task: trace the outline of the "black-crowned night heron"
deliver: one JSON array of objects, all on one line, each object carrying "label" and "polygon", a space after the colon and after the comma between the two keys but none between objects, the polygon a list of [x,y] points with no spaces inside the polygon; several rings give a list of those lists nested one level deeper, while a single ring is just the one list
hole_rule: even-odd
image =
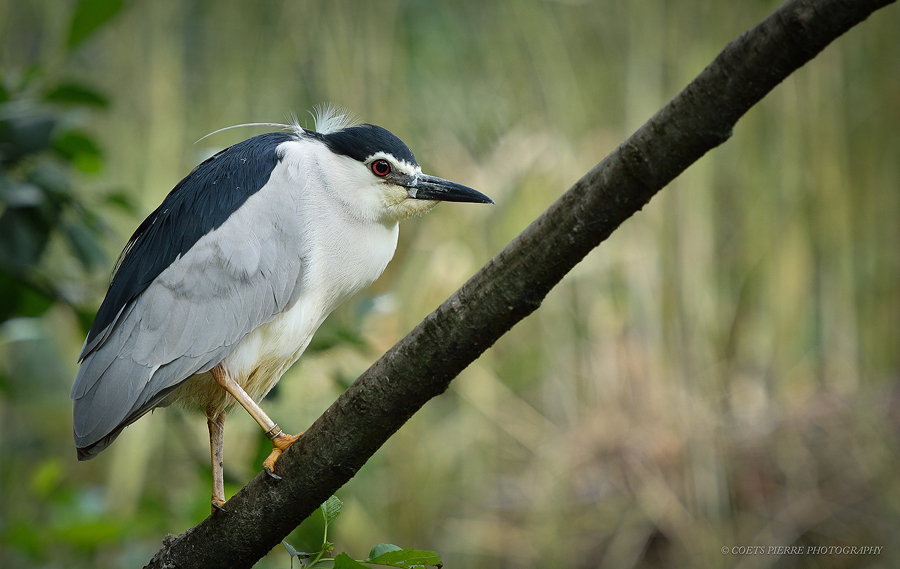
[{"label": "black-crowned night heron", "polygon": [[236,402],[245,408],[273,441],[273,451],[262,465],[270,475],[280,454],[300,436],[285,435],[257,404],[304,351],[320,324],[338,305],[377,279],[396,251],[399,220],[431,210],[438,201],[493,203],[488,197],[468,187],[422,173],[411,150],[391,132],[371,124],[352,125],[344,115],[327,108],[316,115],[315,132],[295,125],[287,132],[262,134],[231,146],[200,164],[170,192],[159,207],[138,227],[122,253],[108,291],[78,358],[81,364],[70,395],[74,402],[74,435],[80,461],[92,458],[113,442],[124,428],[152,409],[176,402],[205,409],[209,427],[213,478],[212,506],[222,509],[225,503],[222,463],[224,418]]}]

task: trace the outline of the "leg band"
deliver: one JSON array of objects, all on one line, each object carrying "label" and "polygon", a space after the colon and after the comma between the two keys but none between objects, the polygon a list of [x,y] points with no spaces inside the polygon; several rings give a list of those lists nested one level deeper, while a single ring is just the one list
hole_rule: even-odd
[{"label": "leg band", "polygon": [[273,440],[283,433],[280,427],[276,423],[270,430],[265,433],[267,437],[271,440]]}]

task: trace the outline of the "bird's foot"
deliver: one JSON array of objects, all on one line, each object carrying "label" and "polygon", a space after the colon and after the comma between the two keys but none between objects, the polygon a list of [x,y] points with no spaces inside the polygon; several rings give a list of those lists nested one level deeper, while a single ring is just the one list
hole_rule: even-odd
[{"label": "bird's foot", "polygon": [[263,463],[263,467],[266,474],[276,480],[280,480],[282,478],[274,473],[274,467],[276,462],[283,452],[301,437],[303,433],[296,435],[289,435],[281,432],[272,439],[273,450]]},{"label": "bird's foot", "polygon": [[228,511],[225,507],[226,501],[224,498],[220,498],[213,496],[211,503],[211,513],[220,512],[224,513],[228,513]]}]

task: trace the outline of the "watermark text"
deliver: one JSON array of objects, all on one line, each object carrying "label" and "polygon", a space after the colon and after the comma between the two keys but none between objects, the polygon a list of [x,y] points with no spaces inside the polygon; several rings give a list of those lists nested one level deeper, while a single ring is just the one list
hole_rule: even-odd
[{"label": "watermark text", "polygon": [[749,545],[747,546],[723,546],[720,551],[724,555],[777,555],[880,555],[884,546],[769,546]]}]

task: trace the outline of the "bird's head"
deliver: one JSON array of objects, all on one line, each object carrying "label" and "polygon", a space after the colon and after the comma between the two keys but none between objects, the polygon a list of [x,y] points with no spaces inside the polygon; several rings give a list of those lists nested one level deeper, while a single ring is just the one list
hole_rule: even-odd
[{"label": "bird's head", "polygon": [[423,173],[412,152],[399,138],[384,128],[371,124],[349,125],[345,115],[335,114],[334,110],[326,109],[315,114],[316,130],[313,135],[333,153],[340,175],[331,177],[332,182],[343,186],[338,189],[345,199],[352,200],[365,211],[394,220],[399,220],[428,212],[440,201],[483,203],[494,203],[489,197],[469,187],[441,178]]}]

